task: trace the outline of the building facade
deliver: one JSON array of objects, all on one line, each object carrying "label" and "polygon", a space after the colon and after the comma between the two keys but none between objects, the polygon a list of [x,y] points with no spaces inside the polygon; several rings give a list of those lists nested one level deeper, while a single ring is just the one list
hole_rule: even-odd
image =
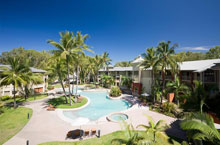
[{"label": "building facade", "polygon": [[[179,76],[180,80],[186,84],[191,85],[193,85],[193,81],[196,80],[201,81],[206,89],[215,88],[215,90],[220,90],[220,59],[210,59],[208,60],[188,61],[183,62],[179,64],[180,68],[180,71]],[[123,69],[123,67],[119,69],[120,68],[112,68],[111,70],[111,74],[121,74],[117,72],[120,70],[124,70],[122,75],[130,73],[133,81],[133,84],[132,91],[139,94],[143,92],[150,94],[151,94],[152,73],[152,68],[145,69],[139,65],[143,62],[143,59],[140,55],[139,57],[135,59],[132,63],[132,67],[129,68],[129,70]],[[168,68],[167,70],[167,74],[165,75],[165,79],[166,81],[170,81],[174,79]],[[157,74],[157,76],[161,81],[162,79],[162,73]],[[105,73],[107,72],[103,70],[100,72]]]},{"label": "building facade", "polygon": [[[45,70],[44,70],[33,68],[32,67],[30,68],[33,73],[37,73],[41,74],[42,78],[42,81],[43,83],[35,85],[33,85],[31,86],[34,93],[45,93],[47,89],[48,85],[48,75],[47,75]],[[13,85],[8,85],[6,86],[1,86],[0,89],[0,96],[6,96],[4,95],[13,96]],[[0,67],[11,67],[8,65],[0,65]],[[17,94],[15,95],[19,95],[19,91],[17,89]],[[0,74],[2,71],[4,70],[0,70]],[[21,91],[21,88],[18,89]]]}]

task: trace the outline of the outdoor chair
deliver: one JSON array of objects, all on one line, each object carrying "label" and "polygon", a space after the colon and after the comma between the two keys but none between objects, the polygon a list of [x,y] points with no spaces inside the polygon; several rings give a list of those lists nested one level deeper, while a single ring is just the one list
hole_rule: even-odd
[{"label": "outdoor chair", "polygon": [[55,109],[56,108],[52,105],[50,103],[47,109],[47,111],[54,111]]},{"label": "outdoor chair", "polygon": [[85,130],[84,131],[84,136],[89,136],[90,135],[90,131],[87,129]]},{"label": "outdoor chair", "polygon": [[97,134],[96,133],[96,129],[94,128],[92,129],[91,130],[91,135]]}]

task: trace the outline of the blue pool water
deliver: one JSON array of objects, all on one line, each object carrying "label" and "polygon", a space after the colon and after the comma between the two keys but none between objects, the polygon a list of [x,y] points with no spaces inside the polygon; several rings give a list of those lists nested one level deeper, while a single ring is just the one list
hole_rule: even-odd
[{"label": "blue pool water", "polygon": [[86,107],[80,110],[76,111],[65,111],[63,112],[64,116],[65,116],[73,120],[78,118],[79,117],[83,117],[87,118],[91,121],[97,120],[98,119],[113,112],[117,112],[128,109],[131,105],[131,104],[124,100],[112,100],[108,98],[107,97],[107,92],[81,92],[79,93],[83,96],[87,96],[90,100],[90,104]]},{"label": "blue pool water", "polygon": [[128,116],[124,114],[113,114],[110,116],[113,121],[118,121],[127,120],[128,118]]}]

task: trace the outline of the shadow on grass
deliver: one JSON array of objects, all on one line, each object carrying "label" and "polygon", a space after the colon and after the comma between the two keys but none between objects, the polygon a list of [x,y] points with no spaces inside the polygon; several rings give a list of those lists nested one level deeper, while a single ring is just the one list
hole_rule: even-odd
[{"label": "shadow on grass", "polygon": [[59,97],[57,98],[53,98],[49,100],[48,101],[47,103],[52,105],[55,106],[66,104],[68,104],[69,102],[68,100],[68,103],[66,103],[65,98],[66,97]]},{"label": "shadow on grass", "polygon": [[187,140],[186,136],[186,132],[184,131],[180,128],[180,124],[181,120],[177,120],[175,121],[170,124],[170,129],[169,127],[166,131],[165,129],[165,132],[170,138],[169,142],[172,143],[173,141],[171,140],[175,140],[181,143],[182,141],[186,141]]}]

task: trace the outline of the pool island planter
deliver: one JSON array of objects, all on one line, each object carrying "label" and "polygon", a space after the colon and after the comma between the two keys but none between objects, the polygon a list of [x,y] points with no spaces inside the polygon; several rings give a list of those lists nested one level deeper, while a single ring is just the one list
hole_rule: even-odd
[{"label": "pool island planter", "polygon": [[124,95],[121,95],[117,97],[113,97],[109,95],[107,95],[108,98],[114,100],[116,100],[123,99]]}]

